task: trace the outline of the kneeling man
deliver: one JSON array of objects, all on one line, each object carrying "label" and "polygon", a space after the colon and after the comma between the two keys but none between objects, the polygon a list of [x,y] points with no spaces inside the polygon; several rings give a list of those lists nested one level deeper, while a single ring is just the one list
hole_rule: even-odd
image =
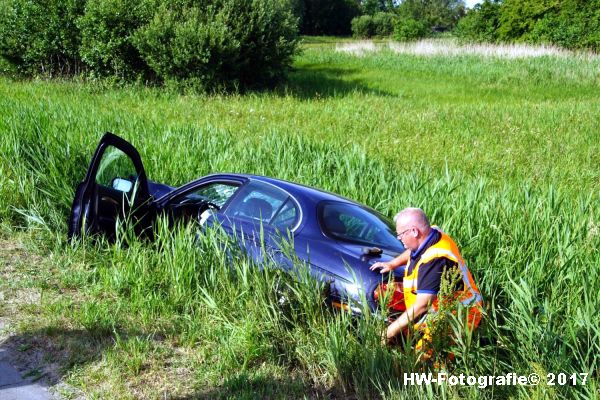
[{"label": "kneeling man", "polygon": [[397,237],[407,250],[399,256],[388,262],[379,262],[372,265],[371,270],[380,269],[381,273],[388,272],[406,264],[403,282],[404,299],[406,306],[406,311],[387,327],[386,342],[390,342],[396,335],[407,330],[411,323],[415,329],[424,333],[423,339],[418,342],[417,351],[424,345],[423,341],[430,340],[427,320],[438,311],[438,294],[441,285],[442,275],[446,269],[457,268],[460,272],[462,279],[455,291],[455,296],[461,303],[469,308],[469,325],[472,329],[479,325],[481,317],[482,297],[454,241],[445,233],[438,228],[431,226],[424,212],[418,208],[406,208],[395,216]]}]

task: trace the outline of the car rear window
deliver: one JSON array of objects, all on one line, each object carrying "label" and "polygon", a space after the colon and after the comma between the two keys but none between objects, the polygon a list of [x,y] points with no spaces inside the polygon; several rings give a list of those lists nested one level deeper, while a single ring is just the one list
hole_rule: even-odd
[{"label": "car rear window", "polygon": [[322,229],[325,234],[341,241],[356,243],[379,247],[391,250],[399,253],[405,251],[401,243],[396,237],[393,222],[384,216],[376,212],[355,204],[332,202],[328,202],[320,205],[318,215],[320,224]]}]

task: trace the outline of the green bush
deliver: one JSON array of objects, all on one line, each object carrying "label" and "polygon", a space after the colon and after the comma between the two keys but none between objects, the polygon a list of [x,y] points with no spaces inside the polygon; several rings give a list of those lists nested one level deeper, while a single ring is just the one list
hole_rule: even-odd
[{"label": "green bush", "polygon": [[375,35],[381,37],[391,36],[394,32],[395,19],[396,17],[394,13],[379,12],[373,15],[373,23],[375,31]]},{"label": "green bush", "polygon": [[353,36],[361,38],[370,38],[375,36],[382,37],[391,36],[394,31],[395,15],[391,13],[379,12],[374,15],[364,15],[354,18],[351,24]]},{"label": "green bush", "polygon": [[518,40],[528,33],[531,32],[537,22],[549,13],[557,11],[558,3],[553,0],[505,0],[502,4],[500,11],[500,24],[498,28],[498,34],[500,39],[505,41]]},{"label": "green bush", "polygon": [[297,18],[293,13],[294,2],[290,0],[220,0],[214,1],[204,0],[68,0],[0,0],[0,70],[5,71],[12,69],[29,76],[41,73],[53,75],[78,73],[84,69],[95,76],[116,78],[123,81],[170,82],[203,89],[263,86],[277,82],[285,73],[297,48]]},{"label": "green bush", "polygon": [[499,39],[497,31],[499,24],[499,17],[501,4],[499,0],[484,0],[483,3],[476,4],[473,9],[468,12],[465,17],[460,20],[454,32],[455,35],[464,40],[479,42],[495,42]]},{"label": "green bush", "polygon": [[554,13],[548,13],[534,24],[531,30],[524,34],[520,39],[528,42],[539,43],[549,43],[558,44],[564,47],[574,47],[576,40],[575,36],[579,34],[582,29],[576,21],[572,21],[572,24],[565,26],[558,13],[552,12]]},{"label": "green bush", "polygon": [[398,21],[394,29],[394,39],[401,41],[407,41],[416,40],[427,36],[431,32],[426,25],[422,22],[414,19],[409,18],[407,19],[402,19]]},{"label": "green bush", "polygon": [[40,74],[49,76],[77,74],[81,68],[81,64],[78,51],[80,42],[80,35],[75,23],[76,19],[83,14],[85,0],[7,0],[0,2],[0,54],[15,71],[27,75],[36,75]]},{"label": "green bush", "polygon": [[372,38],[375,34],[375,27],[372,15],[362,15],[352,19],[351,26],[352,32],[354,37],[361,38]]},{"label": "green bush", "polygon": [[[426,26],[430,30],[434,30],[440,32],[450,30],[454,28],[459,20],[465,13],[465,6],[463,0],[402,0],[399,5],[397,10],[398,14],[402,20],[415,20]],[[409,24],[415,25],[409,22]]]},{"label": "green bush", "polygon": [[161,80],[204,89],[263,86],[271,84],[282,78],[297,47],[297,20],[293,15],[288,2],[277,0],[229,0],[207,1],[182,1],[177,3],[165,2],[157,10],[150,22],[138,30],[133,36],[133,44],[147,63]]},{"label": "green bush", "polygon": [[80,52],[82,59],[90,68],[93,73],[100,76],[114,76],[124,80],[134,79],[140,77],[148,78],[151,74],[151,70],[132,41],[133,33],[151,19],[159,0],[88,0],[85,9],[85,14],[78,22],[82,37]]},{"label": "green bush", "polygon": [[562,3],[560,10],[554,10],[545,14],[544,17],[535,22],[532,29],[525,34],[521,39],[529,42],[540,43],[552,43],[566,48],[577,49],[589,48],[596,51],[600,51],[600,1],[590,1],[570,0]]},{"label": "green bush", "polygon": [[548,43],[571,49],[583,49],[600,50],[600,0],[566,0],[559,2],[548,0],[507,0],[503,2],[499,0],[487,0],[475,6],[459,23],[454,33],[459,37],[466,40],[491,42],[500,41],[511,42]]}]

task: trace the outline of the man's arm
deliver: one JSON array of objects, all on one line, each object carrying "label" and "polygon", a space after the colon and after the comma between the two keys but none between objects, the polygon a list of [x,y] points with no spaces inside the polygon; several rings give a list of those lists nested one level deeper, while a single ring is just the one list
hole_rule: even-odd
[{"label": "man's arm", "polygon": [[417,320],[429,309],[430,305],[436,297],[436,294],[418,293],[415,300],[414,304],[401,315],[401,316],[388,326],[385,339],[386,343],[400,333],[410,325],[408,324],[413,324]]},{"label": "man's arm", "polygon": [[393,259],[387,262],[378,262],[373,264],[370,268],[370,270],[374,271],[381,268],[380,273],[386,273],[391,271],[402,265],[407,264],[410,259],[410,250],[407,249],[402,253]]}]

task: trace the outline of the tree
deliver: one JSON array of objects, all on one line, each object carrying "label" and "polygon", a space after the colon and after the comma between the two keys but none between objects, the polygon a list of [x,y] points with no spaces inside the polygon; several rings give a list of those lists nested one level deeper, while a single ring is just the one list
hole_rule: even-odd
[{"label": "tree", "polygon": [[359,0],[304,0],[303,8],[304,12],[302,18],[301,33],[311,35],[349,35],[351,32],[351,22],[353,18],[361,14],[361,8]]},{"label": "tree", "polygon": [[373,15],[378,12],[382,12],[390,11],[394,10],[395,6],[393,0],[362,0],[361,2],[362,10],[364,14]]},{"label": "tree", "polygon": [[82,64],[78,53],[81,37],[75,23],[76,19],[84,13],[85,0],[5,0],[0,2],[0,56],[11,66],[13,70],[25,75],[36,75],[40,74],[49,76],[77,74],[82,68]]},{"label": "tree", "polygon": [[442,31],[449,30],[455,27],[460,18],[465,15],[465,5],[463,0],[403,0],[398,7],[398,12],[401,19],[408,20],[410,19],[421,23],[431,30]]},{"label": "tree", "polygon": [[459,22],[454,32],[459,37],[466,40],[480,42],[494,42],[498,40],[498,33],[500,10],[502,4],[500,0],[486,0],[475,5]]},{"label": "tree", "polygon": [[559,9],[559,4],[558,0],[505,0],[501,8],[500,21],[500,25],[498,29],[498,35],[501,40],[514,40],[522,37],[533,30],[536,23],[542,19],[548,14],[557,12]]},{"label": "tree", "polygon": [[476,6],[460,21],[455,33],[464,39],[478,41],[500,41],[511,42],[518,41],[534,43],[549,43],[572,49],[591,49],[596,51],[600,50],[600,0],[487,0]]},{"label": "tree", "polygon": [[567,48],[578,49],[588,48],[597,51],[600,49],[600,0],[562,0],[559,5],[548,9],[541,17],[536,18],[532,28],[523,34],[520,39],[525,41],[537,43],[552,43]]}]

